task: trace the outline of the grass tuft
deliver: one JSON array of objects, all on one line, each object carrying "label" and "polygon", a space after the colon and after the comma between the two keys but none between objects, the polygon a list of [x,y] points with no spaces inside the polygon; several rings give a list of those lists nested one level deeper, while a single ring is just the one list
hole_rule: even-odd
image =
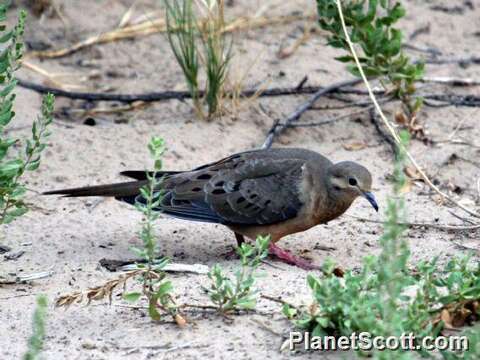
[{"label": "grass tuft", "polygon": [[[232,54],[232,44],[226,40],[224,13],[224,1],[200,0],[196,2],[197,6],[194,9],[193,0],[165,0],[168,39],[175,57],[184,74],[187,85],[192,97],[196,112],[200,117],[210,119],[217,115],[221,112],[225,84],[228,73],[228,69]],[[200,70],[204,71],[206,80],[203,91],[200,91],[199,78]],[[205,103],[207,108],[207,115],[204,110]],[[197,13],[203,14],[201,20]]]}]

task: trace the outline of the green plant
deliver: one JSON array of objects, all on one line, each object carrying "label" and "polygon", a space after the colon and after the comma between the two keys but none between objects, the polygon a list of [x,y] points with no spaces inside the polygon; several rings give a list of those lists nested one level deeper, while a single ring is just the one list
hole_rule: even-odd
[{"label": "green plant", "polygon": [[252,289],[255,283],[256,274],[255,272],[261,262],[268,255],[268,247],[270,240],[269,236],[264,237],[258,236],[254,246],[244,243],[236,249],[241,261],[241,267],[236,270],[234,279],[230,278],[218,264],[214,265],[208,276],[211,281],[210,287],[205,289],[213,303],[217,306],[220,313],[226,314],[236,309],[240,309],[249,310],[255,308],[257,299],[256,298],[257,290]]},{"label": "green plant", "polygon": [[[227,44],[224,31],[225,24],[224,17],[224,0],[207,0],[198,2],[198,12],[204,12],[204,19],[199,21],[193,7],[193,0],[165,0],[168,39],[175,57],[183,72],[197,112],[200,116],[205,117],[202,105],[201,93],[208,109],[207,118],[211,118],[218,113],[224,92],[224,87],[228,71],[228,66],[231,59],[231,45]],[[200,92],[198,78],[201,67],[204,69],[206,79],[204,87],[205,91]]]},{"label": "green plant", "polygon": [[[52,116],[54,104],[54,96],[50,94],[44,96],[42,104],[41,114],[32,126],[32,138],[23,141],[6,137],[5,130],[15,116],[13,109],[15,98],[14,90],[17,83],[14,75],[15,71],[19,69],[23,52],[23,46],[22,39],[26,14],[21,11],[16,26],[8,31],[5,24],[8,4],[1,4],[0,9],[0,43],[3,49],[0,53],[0,224],[8,223],[27,212],[27,206],[24,201],[25,187],[21,182],[21,178],[26,171],[35,171],[39,166],[41,153],[46,148],[45,140],[49,135],[47,128],[52,121]],[[12,154],[11,150],[19,145],[25,146],[25,150]]]},{"label": "green plant", "polygon": [[33,317],[33,331],[31,336],[28,342],[28,349],[27,353],[23,357],[24,360],[34,360],[39,359],[40,354],[42,350],[44,341],[45,333],[45,323],[47,308],[47,298],[41,295],[37,297],[37,305]]},{"label": "green plant", "polygon": [[[162,157],[165,150],[165,143],[163,139],[158,137],[152,137],[148,147],[154,162],[153,171],[146,173],[148,183],[140,189],[140,195],[136,200],[135,206],[144,215],[140,236],[143,244],[143,248],[132,247],[132,251],[141,258],[142,262],[135,265],[135,269],[124,273],[114,279],[110,280],[103,284],[89,289],[86,293],[76,292],[60,296],[56,301],[56,307],[63,306],[67,307],[74,303],[79,303],[86,297],[89,303],[93,300],[101,300],[107,298],[111,301],[115,290],[122,287],[121,294],[126,301],[137,302],[143,296],[147,299],[149,316],[154,320],[160,320],[161,316],[159,309],[171,315],[179,326],[185,325],[185,320],[180,314],[171,294],[173,289],[172,282],[166,278],[165,266],[171,261],[166,257],[159,259],[158,248],[154,232],[154,222],[159,216],[159,205],[162,198],[161,184],[163,179],[158,176],[162,166]],[[141,285],[141,291],[126,292],[126,284],[131,279],[136,279]]]},{"label": "green plant", "polygon": [[212,116],[217,112],[220,100],[223,97],[224,87],[231,55],[231,44],[227,45],[226,40],[223,34],[223,29],[225,25],[224,16],[224,0],[214,1],[210,0],[206,2],[207,15],[206,19],[200,27],[201,38],[204,48],[204,65],[206,69],[207,80],[206,84],[205,99],[208,105],[208,117]]},{"label": "green plant", "polygon": [[[412,63],[402,50],[402,31],[393,27],[398,20],[405,16],[405,10],[400,3],[389,0],[347,0],[341,2],[346,25],[349,31],[349,36],[354,44],[358,44],[362,51],[359,59],[367,76],[378,78],[387,92],[391,92],[402,101],[405,113],[412,119],[421,107],[422,101],[421,97],[414,97],[415,91],[415,83],[423,78],[424,70],[424,63]],[[347,68],[354,76],[359,76],[359,72],[345,37],[336,4],[336,0],[317,0],[317,5],[320,27],[330,33],[328,44],[333,47],[346,50],[350,54],[336,58],[341,62],[350,63]]]},{"label": "green plant", "polygon": [[166,279],[166,273],[162,270],[169,262],[169,258],[163,258],[158,261],[158,247],[154,232],[154,222],[159,216],[158,208],[162,199],[161,180],[157,175],[162,168],[162,157],[165,151],[165,143],[163,139],[158,137],[152,137],[148,147],[151,155],[154,161],[153,172],[147,172],[148,184],[140,189],[141,196],[134,206],[145,216],[140,234],[143,244],[143,248],[132,248],[136,255],[145,260],[145,264],[138,264],[137,267],[142,271],[138,273],[142,286],[142,292],[124,293],[123,298],[133,302],[138,300],[142,295],[146,296],[148,303],[148,309],[150,317],[154,320],[159,320],[161,316],[158,310],[159,308],[171,314],[177,322],[182,321],[171,295],[173,288],[171,281]]},{"label": "green plant", "polygon": [[455,353],[451,352],[443,352],[442,355],[445,360],[476,360],[480,358],[480,327],[476,326],[475,328],[464,331],[462,335],[466,336],[468,339],[468,350],[460,354]]},{"label": "green plant", "polygon": [[192,0],[185,0],[181,1],[175,0],[165,0],[166,14],[167,34],[170,45],[176,59],[184,74],[187,85],[190,92],[196,109],[201,109],[198,80],[199,64],[196,40],[196,18],[194,14]]}]

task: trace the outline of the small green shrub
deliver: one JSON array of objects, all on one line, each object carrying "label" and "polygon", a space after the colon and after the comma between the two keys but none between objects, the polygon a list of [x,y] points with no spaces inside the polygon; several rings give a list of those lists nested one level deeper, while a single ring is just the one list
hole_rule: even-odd
[{"label": "small green shrub", "polygon": [[[9,31],[5,25],[8,5],[4,4],[0,6],[0,43],[3,49],[0,53],[0,223],[5,224],[26,213],[28,209],[24,199],[26,189],[20,180],[26,171],[35,171],[40,166],[40,155],[46,146],[45,141],[49,134],[47,127],[51,124],[54,104],[54,96],[48,93],[43,99],[41,113],[37,120],[33,122],[31,139],[21,140],[7,137],[5,133],[7,127],[15,116],[13,109],[15,98],[14,90],[17,84],[14,74],[20,67],[23,50],[22,35],[23,37],[26,13],[22,11],[14,28]],[[21,151],[15,151],[16,147],[25,148]]]},{"label": "small green shrub", "polygon": [[148,184],[140,189],[140,193],[142,198],[142,202],[137,201],[136,208],[145,216],[140,234],[143,244],[143,248],[132,248],[136,255],[145,260],[145,264],[137,264],[138,269],[142,270],[138,275],[142,284],[142,292],[136,292],[126,293],[122,296],[128,301],[135,302],[143,295],[148,299],[148,310],[150,317],[154,320],[159,320],[161,315],[158,309],[161,309],[171,314],[178,323],[182,321],[171,295],[173,288],[171,281],[166,279],[166,274],[163,270],[165,266],[169,263],[169,258],[163,258],[158,261],[158,247],[154,232],[154,221],[157,220],[160,214],[157,209],[162,199],[161,180],[157,175],[162,168],[162,157],[165,151],[165,143],[163,139],[158,137],[152,137],[148,147],[151,155],[154,161],[153,171],[151,173],[147,172]]},{"label": "small green shrub", "polygon": [[236,270],[234,280],[225,274],[223,269],[217,264],[214,265],[208,276],[211,281],[210,287],[205,289],[213,303],[217,306],[220,313],[226,314],[236,309],[250,310],[255,308],[257,300],[256,296],[258,291],[253,289],[255,282],[256,274],[255,272],[261,262],[268,254],[268,247],[270,240],[270,236],[264,237],[260,236],[256,238],[255,246],[245,243],[236,249],[241,261],[241,267]]},{"label": "small green shrub", "polygon": [[[406,11],[401,3],[388,0],[347,0],[342,2],[342,8],[346,25],[348,29],[350,38],[353,43],[358,45],[362,52],[359,58],[366,76],[377,78],[388,92],[393,92],[403,103],[405,112],[411,119],[422,105],[422,98],[414,97],[415,91],[415,83],[423,78],[424,70],[424,63],[412,63],[402,50],[402,43],[403,35],[402,31],[393,27],[398,20],[405,16]],[[349,54],[337,58],[340,62],[350,63],[347,68],[354,76],[359,76],[359,72],[345,37],[339,15],[336,0],[317,0],[317,5],[320,27],[329,32],[328,44],[333,47],[346,50]]]}]

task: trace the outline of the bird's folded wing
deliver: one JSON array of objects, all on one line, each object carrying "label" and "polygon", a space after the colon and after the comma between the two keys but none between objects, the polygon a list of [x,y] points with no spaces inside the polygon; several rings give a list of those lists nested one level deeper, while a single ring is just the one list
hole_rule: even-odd
[{"label": "bird's folded wing", "polygon": [[302,178],[302,167],[305,161],[298,159],[279,159],[257,158],[249,156],[236,155],[192,171],[166,177],[163,184],[164,194],[160,209],[167,214],[184,219],[227,224],[242,224],[249,225],[272,224],[287,220],[296,216],[302,206],[299,188]]}]

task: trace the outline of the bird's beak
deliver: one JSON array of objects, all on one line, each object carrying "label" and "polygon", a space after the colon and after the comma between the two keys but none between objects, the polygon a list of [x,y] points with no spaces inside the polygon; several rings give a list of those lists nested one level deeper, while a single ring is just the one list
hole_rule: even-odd
[{"label": "bird's beak", "polygon": [[363,196],[367,199],[374,209],[378,212],[378,205],[374,196],[373,193],[369,192],[362,192]]}]

